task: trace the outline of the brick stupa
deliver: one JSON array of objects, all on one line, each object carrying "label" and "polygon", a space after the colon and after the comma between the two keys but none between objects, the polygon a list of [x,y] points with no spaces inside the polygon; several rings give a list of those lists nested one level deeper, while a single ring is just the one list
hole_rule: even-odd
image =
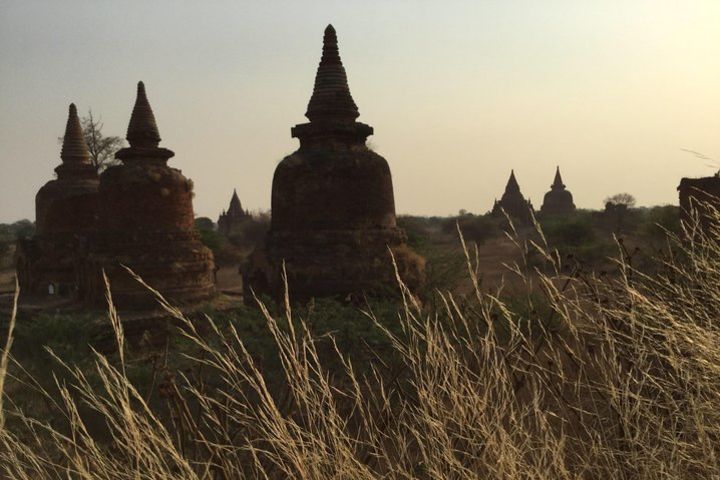
[{"label": "brick stupa", "polygon": [[541,209],[541,214],[554,215],[563,215],[571,213],[576,210],[571,192],[568,191],[563,183],[560,172],[558,165],[554,180],[550,190],[545,194],[543,203]]},{"label": "brick stupa", "polygon": [[244,271],[246,301],[252,301],[251,288],[256,292],[267,292],[276,297],[284,292],[281,277],[283,261],[287,272],[290,295],[295,301],[317,296],[346,296],[350,294],[398,292],[395,275],[388,246],[392,250],[398,263],[400,274],[411,288],[419,286],[424,276],[424,259],[407,248],[405,232],[397,227],[391,174],[387,161],[366,146],[366,138],[374,132],[371,126],[356,121],[359,112],[348,87],[346,73],[340,58],[335,29],[330,25],[325,29],[322,56],[316,75],[313,93],[305,115],[310,121],[291,128],[291,134],[301,142],[299,149],[282,160],[275,170],[272,188],[272,213],[271,224],[264,247],[253,252]]},{"label": "brick stupa", "polygon": [[96,170],[91,163],[75,105],[71,103],[62,146],[61,155],[62,162],[55,170],[57,178],[46,183],[36,194],[36,234],[32,239],[21,241],[16,255],[18,278],[22,291],[35,294],[73,294],[77,290],[78,268],[88,237],[92,235],[96,227],[97,212],[98,176]]},{"label": "brick stupa", "polygon": [[153,112],[147,99],[143,83],[139,81],[136,100],[126,136],[130,146],[117,152],[116,156],[123,164],[108,168],[101,174],[99,193],[100,200],[99,231],[87,263],[86,273],[81,288],[85,298],[90,303],[99,304],[104,301],[105,289],[101,273],[104,269],[109,278],[114,301],[123,308],[142,308],[155,305],[155,301],[145,288],[130,276],[122,266],[127,266],[173,303],[185,304],[210,297],[214,293],[212,252],[201,243],[194,227],[194,216],[192,203],[193,185],[179,170],[168,166],[166,161],[175,155],[171,150],[159,147],[160,137]]},{"label": "brick stupa", "polygon": [[500,201],[495,201],[491,214],[494,216],[503,217],[503,211],[514,220],[523,223],[530,223],[532,220],[532,214],[533,208],[531,203],[523,197],[518,183],[515,177],[513,169],[503,194]]}]

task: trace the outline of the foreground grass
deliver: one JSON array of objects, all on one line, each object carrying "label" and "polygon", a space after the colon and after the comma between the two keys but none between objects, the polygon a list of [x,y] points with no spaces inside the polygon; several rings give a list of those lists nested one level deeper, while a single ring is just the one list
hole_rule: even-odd
[{"label": "foreground grass", "polygon": [[[171,479],[302,478],[306,479],[585,478],[717,478],[720,474],[717,446],[720,435],[720,361],[718,315],[720,308],[720,245],[712,237],[686,243],[669,238],[669,249],[647,276],[630,263],[631,257],[618,246],[617,275],[600,277],[563,265],[563,258],[544,244],[541,234],[536,243],[518,243],[526,257],[543,258],[543,270],[533,268],[537,260],[508,266],[528,292],[508,298],[502,288],[488,291],[480,284],[475,252],[465,250],[472,293],[461,297],[441,292],[423,306],[404,288],[396,317],[369,305],[353,319],[318,316],[321,304],[293,311],[288,300],[281,315],[260,304],[256,323],[240,323],[220,317],[193,322],[161,299],[166,310],[184,327],[178,330],[182,367],[150,383],[164,401],[155,403],[135,382],[122,325],[111,303],[109,313],[119,350],[112,358],[94,352],[81,364],[66,363],[59,355],[48,354],[65,370],[52,387],[29,383],[58,416],[48,424],[12,400],[21,374],[7,376],[0,441],[0,472],[8,478]],[[263,340],[248,333],[260,328],[267,332]],[[369,340],[360,356],[357,338]],[[9,358],[11,372],[21,368]],[[351,315],[339,308],[337,316]]]}]

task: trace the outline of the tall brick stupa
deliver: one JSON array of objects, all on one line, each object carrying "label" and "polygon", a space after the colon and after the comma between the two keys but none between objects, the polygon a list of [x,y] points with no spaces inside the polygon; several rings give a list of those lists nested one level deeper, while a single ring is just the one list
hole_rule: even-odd
[{"label": "tall brick stupa", "polygon": [[272,187],[272,211],[271,226],[264,245],[252,254],[244,270],[246,300],[251,299],[250,290],[278,295],[282,293],[281,271],[284,262],[287,273],[290,296],[296,300],[319,296],[339,296],[397,290],[394,270],[391,261],[390,250],[395,255],[400,274],[411,288],[419,286],[424,279],[424,259],[407,248],[405,232],[397,226],[391,172],[385,159],[367,147],[366,138],[373,133],[373,127],[356,121],[359,112],[348,87],[347,76],[340,57],[335,29],[330,25],[325,29],[322,56],[316,75],[314,89],[305,115],[310,121],[291,128],[291,135],[300,141],[299,149],[282,160],[275,170]]},{"label": "tall brick stupa", "polygon": [[546,193],[541,208],[541,213],[549,215],[562,215],[571,213],[576,210],[571,192],[567,190],[565,185],[562,180],[558,165],[555,175],[551,190]]},{"label": "tall brick stupa", "polygon": [[155,118],[146,95],[144,84],[139,81],[136,99],[126,136],[130,146],[117,152],[116,156],[122,163],[104,170],[100,178],[99,196],[100,204],[98,231],[86,265],[81,291],[87,302],[98,304],[104,302],[105,288],[101,273],[104,269],[109,278],[114,301],[123,308],[142,308],[156,304],[148,291],[132,278],[122,266],[127,266],[172,302],[183,304],[207,298],[214,293],[212,252],[202,244],[194,228],[193,195],[193,183],[177,169],[168,166],[166,161],[175,155],[171,150],[159,147],[160,137]]},{"label": "tall brick stupa", "polygon": [[36,232],[33,238],[20,241],[16,255],[18,279],[22,291],[34,294],[59,294],[74,295],[77,289],[78,271],[81,253],[96,228],[97,213],[98,177],[95,167],[91,163],[75,104],[71,103],[60,155],[62,162],[55,170],[57,178],[46,183],[36,194]]}]

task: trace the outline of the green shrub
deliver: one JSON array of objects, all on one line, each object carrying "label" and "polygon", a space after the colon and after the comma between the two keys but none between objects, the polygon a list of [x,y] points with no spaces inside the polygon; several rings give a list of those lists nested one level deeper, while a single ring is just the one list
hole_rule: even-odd
[{"label": "green shrub", "polygon": [[559,216],[553,216],[541,221],[542,229],[549,243],[558,248],[575,247],[591,245],[595,242],[598,236],[591,219],[588,215],[576,214],[577,215]]},{"label": "green shrub", "polygon": [[495,218],[488,214],[482,215],[474,215],[468,213],[460,216],[447,219],[443,224],[443,232],[448,233],[456,233],[458,224],[465,239],[479,244],[483,244],[486,240],[502,235],[503,230],[502,226],[505,222],[505,219]]}]

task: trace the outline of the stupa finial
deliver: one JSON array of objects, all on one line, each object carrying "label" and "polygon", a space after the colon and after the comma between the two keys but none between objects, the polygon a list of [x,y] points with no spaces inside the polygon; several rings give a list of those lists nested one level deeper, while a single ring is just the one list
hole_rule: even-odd
[{"label": "stupa finial", "polygon": [[82,129],[75,104],[71,103],[69,107],[69,111],[61,152],[61,158],[64,164],[70,163],[77,164],[90,164],[88,147],[85,141]]},{"label": "stupa finial", "polygon": [[137,86],[137,94],[135,103],[129,124],[126,137],[131,147],[157,147],[161,139],[153,112],[147,98],[144,84],[141,80]]},{"label": "stupa finial", "polygon": [[324,32],[322,57],[316,75],[313,93],[308,105],[306,116],[311,122],[319,120],[337,120],[354,121],[359,115],[358,109],[351,95],[347,81],[347,76],[340,57],[336,32],[332,25],[328,25]]},{"label": "stupa finial", "polygon": [[559,166],[557,166],[556,172],[553,183],[551,186],[552,189],[564,189],[565,185],[563,184],[559,168]]}]

